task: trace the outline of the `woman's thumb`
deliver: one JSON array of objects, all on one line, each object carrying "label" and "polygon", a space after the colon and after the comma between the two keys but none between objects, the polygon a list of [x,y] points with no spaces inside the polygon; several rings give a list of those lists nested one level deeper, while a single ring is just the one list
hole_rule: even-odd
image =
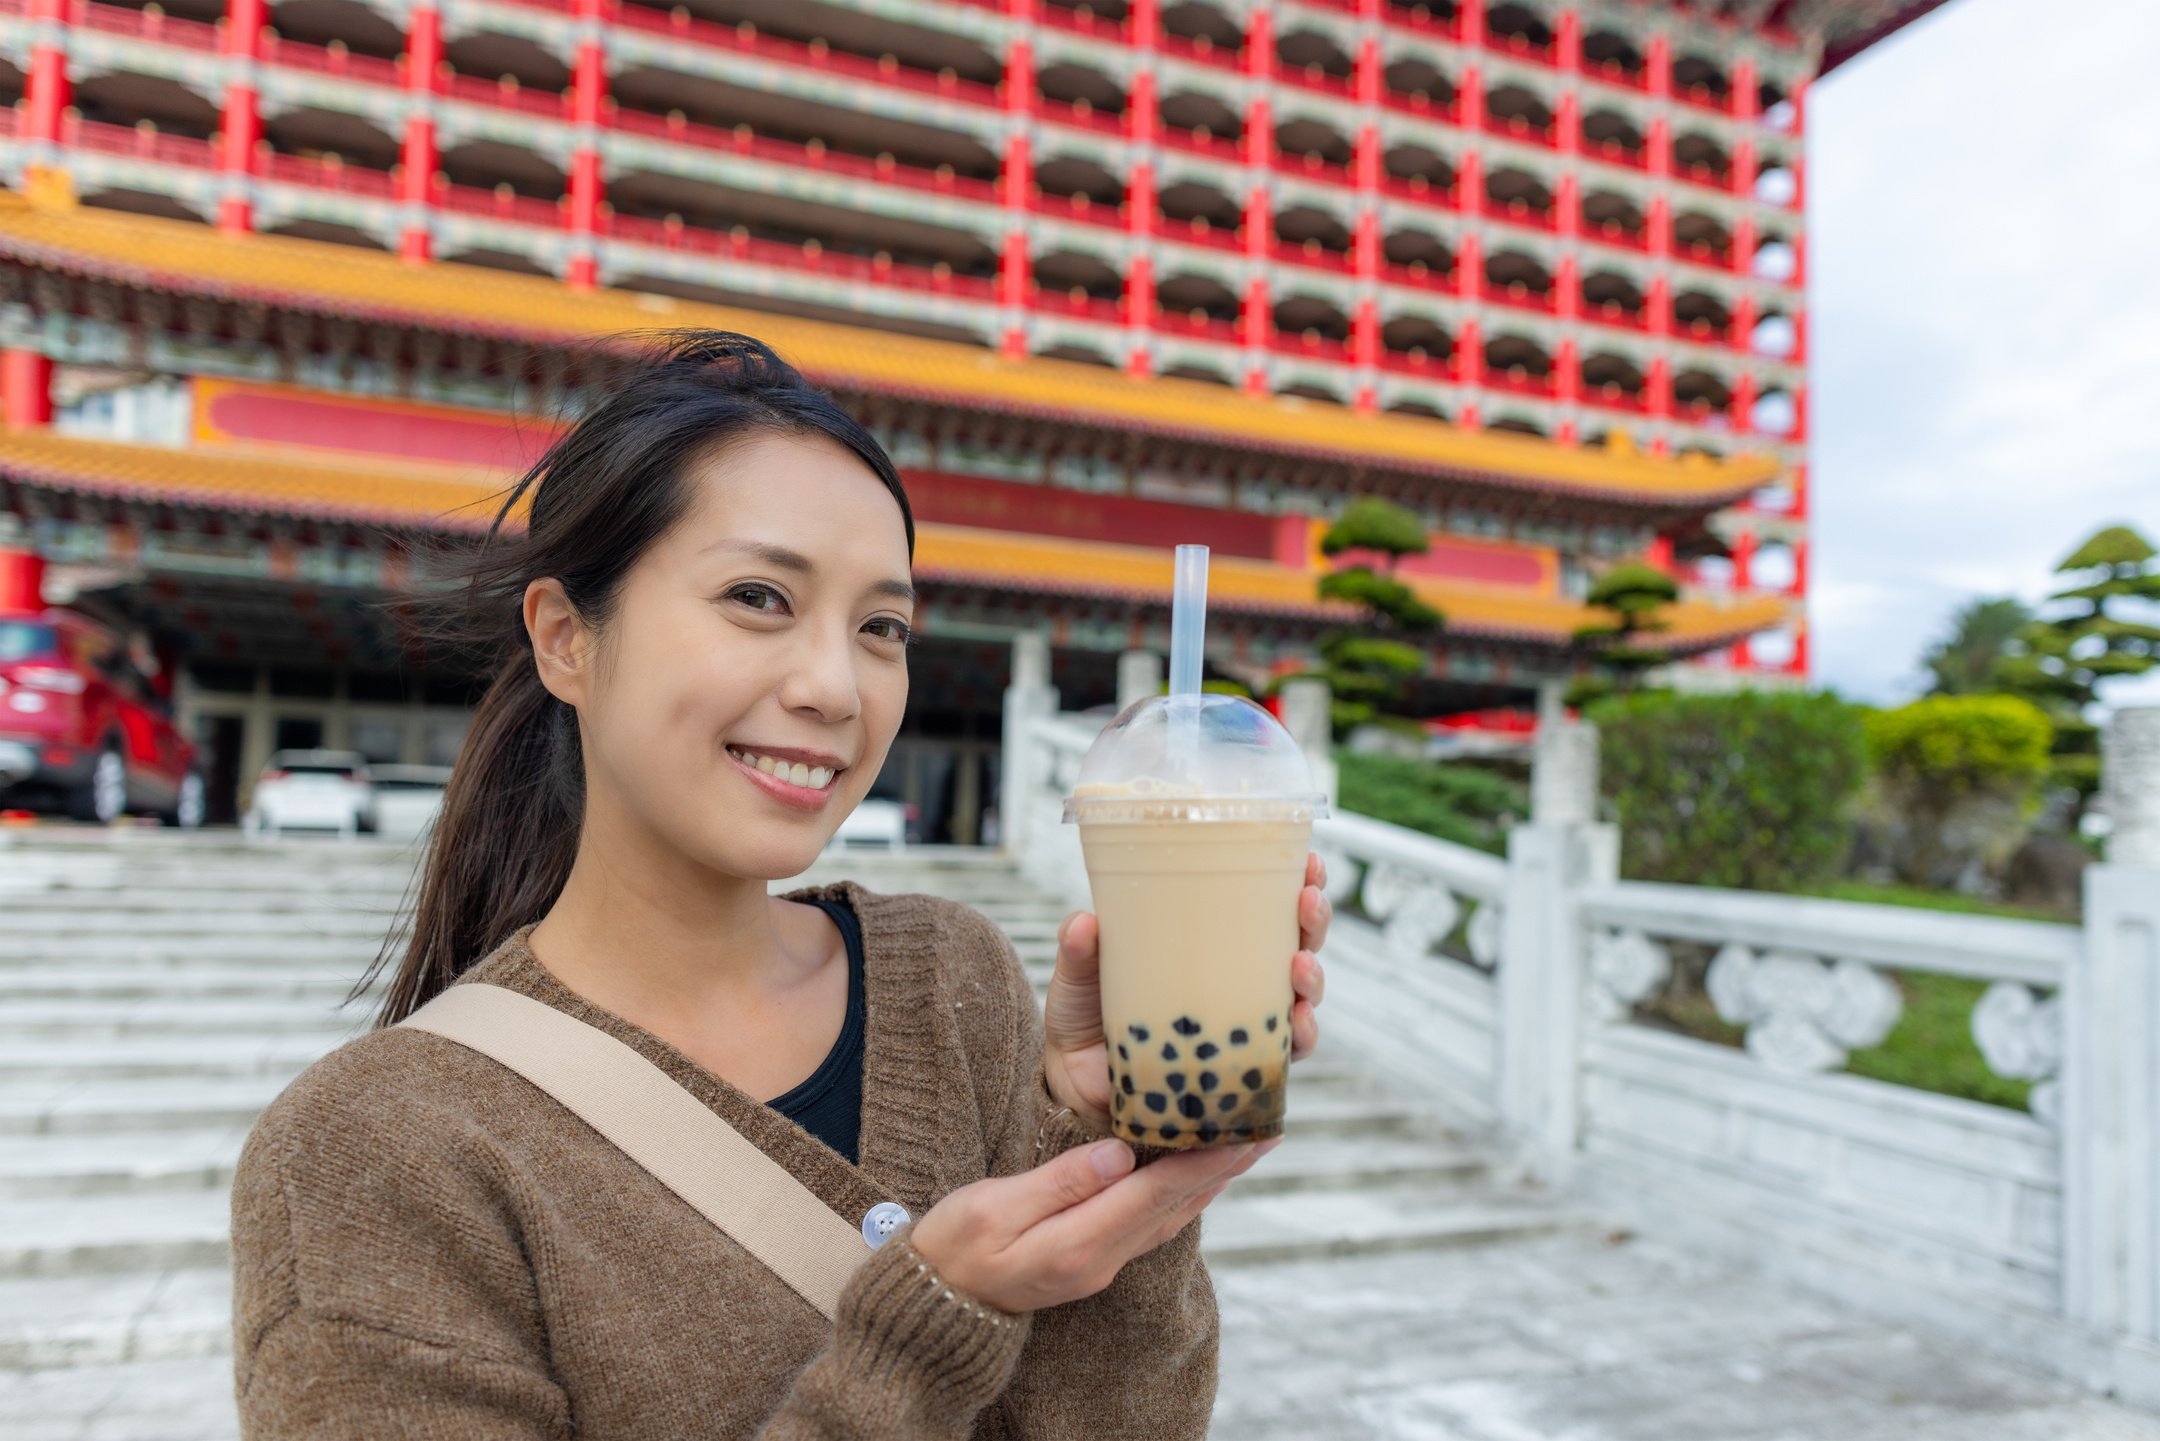
[{"label": "woman's thumb", "polygon": [[1023,1175],[1030,1184],[1025,1194],[1026,1225],[1031,1226],[1094,1197],[1134,1169],[1135,1158],[1127,1143],[1111,1138],[1069,1151]]}]

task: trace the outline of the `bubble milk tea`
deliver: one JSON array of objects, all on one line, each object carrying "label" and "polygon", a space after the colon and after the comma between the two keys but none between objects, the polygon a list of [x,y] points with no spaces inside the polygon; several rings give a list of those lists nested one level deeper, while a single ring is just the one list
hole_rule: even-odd
[{"label": "bubble milk tea", "polygon": [[[1066,809],[1077,823],[1100,932],[1101,994],[1109,1058],[1113,1131],[1131,1142],[1178,1147],[1234,1144],[1282,1134],[1290,1047],[1291,959],[1300,943],[1297,911],[1315,815],[1325,802],[1312,793],[1303,756],[1271,716],[1247,700],[1206,695],[1199,756],[1183,745],[1152,746],[1146,707],[1166,705],[1166,697],[1138,702],[1097,741]],[[1107,740],[1123,764],[1096,763]]]}]

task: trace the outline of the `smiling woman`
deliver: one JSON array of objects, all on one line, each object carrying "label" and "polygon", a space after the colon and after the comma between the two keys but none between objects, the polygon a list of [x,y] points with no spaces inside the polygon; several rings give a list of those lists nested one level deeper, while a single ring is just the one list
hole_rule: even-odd
[{"label": "smiling woman", "polygon": [[[435,1434],[479,1437],[1040,1438],[1204,1436],[1214,1395],[1218,1317],[1197,1244],[1197,1214],[1273,1143],[1166,1154],[1112,1140],[1093,917],[1062,926],[1047,1025],[1010,943],[979,912],[930,896],[883,896],[849,883],[770,894],[771,882],[803,872],[874,782],[903,719],[915,607],[912,516],[894,464],[867,432],[760,342],[723,331],[672,335],[566,432],[507,497],[485,544],[468,555],[441,638],[500,657],[432,829],[410,936],[377,962],[392,973],[379,1027],[311,1067],[266,1111],[234,1179],[235,1353],[242,1422],[251,1437]],[[402,1022],[492,995],[568,1021],[566,1048],[609,1042],[657,1074],[642,1147],[592,1124],[477,1040]],[[771,1247],[752,1247],[665,1181],[668,1151],[726,1155],[664,1131],[676,1087],[761,1155],[722,1188],[778,1184],[817,1245],[862,1234],[835,1301],[811,1303]],[[1254,960],[1290,968],[1294,1056],[1313,1049],[1327,910],[1316,860],[1301,898],[1298,955]]]}]

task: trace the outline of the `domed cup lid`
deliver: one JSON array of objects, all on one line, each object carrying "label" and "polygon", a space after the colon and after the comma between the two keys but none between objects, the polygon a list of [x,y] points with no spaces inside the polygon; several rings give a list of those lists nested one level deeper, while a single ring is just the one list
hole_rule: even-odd
[{"label": "domed cup lid", "polygon": [[1206,693],[1144,697],[1121,712],[1092,743],[1062,817],[1067,822],[1257,820],[1308,820],[1328,813],[1326,796],[1315,784],[1305,757],[1291,734],[1265,709],[1245,697]]}]

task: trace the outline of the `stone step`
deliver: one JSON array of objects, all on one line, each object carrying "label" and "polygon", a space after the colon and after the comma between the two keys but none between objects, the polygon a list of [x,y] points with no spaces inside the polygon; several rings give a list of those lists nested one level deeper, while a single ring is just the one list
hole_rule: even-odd
[{"label": "stone step", "polygon": [[105,905],[78,905],[73,908],[8,906],[8,930],[16,936],[62,942],[71,954],[74,943],[81,938],[115,936],[148,937],[267,935],[306,937],[365,938],[371,945],[377,944],[396,919],[388,908],[379,913],[358,908],[277,913],[250,908],[238,912],[231,898],[220,898],[223,903],[192,908],[131,909]]},{"label": "stone step", "polygon": [[88,963],[79,966],[21,967],[0,970],[0,1025],[20,1013],[20,1007],[44,1003],[69,1003],[125,1009],[148,1000],[182,1006],[245,1002],[311,1004],[326,1010],[342,1002],[352,982],[348,977],[317,967],[278,968],[266,965],[198,965],[158,967]]},{"label": "stone step", "polygon": [[35,1082],[74,1079],[164,1078],[168,1083],[186,1084],[195,1078],[274,1077],[289,1079],[345,1039],[365,1029],[365,1022],[356,1017],[342,1028],[298,1029],[281,1035],[259,1032],[206,1032],[188,1035],[128,1035],[103,1039],[76,1037],[21,1039],[0,1035],[0,1098]]},{"label": "stone step", "polygon": [[1286,1143],[1233,1185],[1231,1194],[1245,1197],[1367,1188],[1424,1187],[1472,1182],[1490,1174],[1494,1157],[1476,1146],[1448,1139],[1382,1135],[1330,1134],[1323,1130],[1298,1134],[1294,1145]]},{"label": "stone step", "polygon": [[[1445,1182],[1400,1187],[1289,1191],[1249,1191],[1235,1183],[1208,1211],[1202,1223],[1202,1248],[1211,1265],[1242,1266],[1305,1258],[1352,1256],[1496,1244],[1535,1237],[1589,1224],[1581,1214],[1537,1196],[1500,1190],[1479,1190]],[[1272,1155],[1255,1168],[1255,1176],[1270,1163]]]},{"label": "stone step", "polygon": [[196,1080],[182,1087],[167,1079],[107,1079],[13,1087],[0,1097],[0,1136],[73,1135],[136,1131],[192,1130],[249,1125],[289,1081],[287,1076]]},{"label": "stone step", "polygon": [[230,1359],[223,1356],[125,1363],[82,1370],[0,1372],[0,1415],[8,1416],[8,1441],[239,1441]]},{"label": "stone step", "polygon": [[26,997],[0,990],[8,1002],[0,1014],[0,1065],[7,1060],[7,1041],[43,1038],[89,1040],[133,1036],[197,1034],[288,1034],[295,1031],[343,1033],[364,1022],[365,1002],[341,1007],[344,988],[334,987],[337,1002],[308,997],[266,999],[253,996],[203,996],[182,990],[129,997],[94,996]]},{"label": "stone step", "polygon": [[248,1129],[243,1125],[193,1129],[0,1137],[0,1198],[42,1198],[128,1194],[142,1197],[148,1193],[175,1190],[227,1190]]},{"label": "stone step", "polygon": [[[0,1280],[0,1371],[33,1367],[68,1368],[89,1383],[89,1368],[120,1363],[183,1358],[213,1358],[224,1365],[229,1388],[231,1277],[228,1266],[220,1265],[137,1269],[81,1276]],[[5,1403],[5,1382],[0,1380],[0,1415],[12,1415]]]},{"label": "stone step", "polygon": [[132,1194],[15,1200],[9,1204],[8,1228],[0,1236],[0,1279],[55,1278],[184,1267],[211,1267],[229,1263],[230,1198],[221,1190],[161,1192],[151,1204]]}]

